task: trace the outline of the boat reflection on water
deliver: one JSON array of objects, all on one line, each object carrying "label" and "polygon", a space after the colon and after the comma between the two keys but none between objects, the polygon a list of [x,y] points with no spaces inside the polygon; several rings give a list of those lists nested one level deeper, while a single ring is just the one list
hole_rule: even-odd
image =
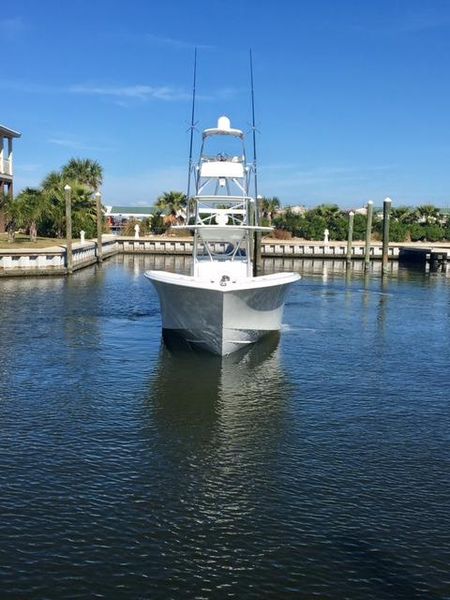
[{"label": "boat reflection on water", "polygon": [[164,435],[174,435],[178,446],[184,438],[187,444],[194,445],[201,440],[214,440],[211,450],[220,452],[221,443],[228,445],[232,439],[246,447],[258,440],[264,440],[265,448],[272,437],[280,429],[273,422],[283,420],[283,408],[288,396],[286,378],[280,363],[279,333],[274,333],[262,339],[259,343],[225,357],[220,357],[204,352],[193,352],[175,337],[165,337],[165,343],[161,345],[160,356],[151,385],[151,403],[156,421],[160,425],[164,424]]},{"label": "boat reflection on water", "polygon": [[[289,426],[287,405],[290,398],[280,358],[279,335],[262,339],[243,353],[237,352],[225,357],[187,350],[170,340],[161,346],[159,359],[150,385],[146,408],[147,437],[153,463],[158,465],[158,476],[151,480],[149,507],[152,514],[157,514],[157,536],[165,535],[160,567],[163,578],[167,572],[187,597],[204,597],[204,589],[219,590],[236,582],[236,574],[252,573],[260,560],[267,541],[267,498],[276,491],[279,474],[279,451],[283,436]],[[195,568],[194,581],[185,578]]]}]

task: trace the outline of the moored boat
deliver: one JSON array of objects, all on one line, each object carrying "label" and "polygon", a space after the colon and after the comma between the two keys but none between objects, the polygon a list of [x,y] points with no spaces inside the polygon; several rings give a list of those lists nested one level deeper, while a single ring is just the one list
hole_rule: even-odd
[{"label": "moored boat", "polygon": [[[193,169],[195,184],[195,195],[192,201],[192,218],[188,217],[187,227],[194,233],[191,275],[185,275],[160,271],[149,271],[144,274],[153,284],[159,296],[163,331],[182,336],[190,345],[221,355],[227,355],[255,342],[268,333],[280,330],[285,298],[289,286],[300,278],[298,274],[284,272],[254,277],[254,234],[271,232],[271,228],[258,226],[257,198],[250,195],[250,187],[255,166],[247,164],[243,131],[232,128],[228,117],[221,116],[216,127],[204,130],[199,162]],[[232,153],[210,153],[208,146],[218,140],[237,143]]]}]

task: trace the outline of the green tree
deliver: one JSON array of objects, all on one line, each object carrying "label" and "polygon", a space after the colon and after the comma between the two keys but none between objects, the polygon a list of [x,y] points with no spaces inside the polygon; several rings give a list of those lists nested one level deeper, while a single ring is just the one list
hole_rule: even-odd
[{"label": "green tree", "polygon": [[20,217],[20,212],[18,204],[14,200],[10,194],[4,193],[0,199],[0,211],[4,213],[6,229],[8,236],[8,242],[13,242],[15,238],[17,228],[19,227]]},{"label": "green tree", "polygon": [[436,223],[432,223],[428,224],[424,223],[417,223],[411,227],[411,241],[421,241],[436,242],[445,239],[446,232],[444,228],[440,224]]},{"label": "green tree", "polygon": [[440,212],[438,208],[433,205],[429,204],[423,204],[425,205],[418,206],[416,210],[417,215],[419,220],[428,224],[434,224],[438,220],[440,216]]},{"label": "green tree", "polygon": [[272,224],[275,228],[283,230],[288,231],[293,235],[300,237],[304,237],[302,234],[304,222],[303,216],[295,213],[288,207],[284,213],[280,213],[274,216]]},{"label": "green tree", "polygon": [[96,192],[101,186],[103,179],[103,169],[97,161],[89,159],[71,158],[66,165],[63,166],[61,172],[63,177],[69,180],[75,181],[89,188],[91,191]]},{"label": "green tree", "polygon": [[408,206],[401,206],[399,207],[392,207],[390,215],[391,217],[391,221],[395,221],[400,223],[410,225],[417,221],[417,216],[415,210]]},{"label": "green tree", "polygon": [[42,192],[45,198],[47,205],[46,217],[45,221],[46,227],[46,235],[53,236],[60,238],[65,235],[65,193],[64,188],[67,183],[72,187],[71,195],[72,215],[72,228],[74,237],[79,237],[81,229],[85,231],[88,237],[94,237],[96,228],[96,204],[91,189],[77,180],[68,180],[62,172],[51,172],[42,183]]},{"label": "green tree", "polygon": [[47,211],[43,220],[44,235],[51,237],[56,237],[60,238],[64,237],[65,231],[65,201],[64,186],[69,182],[62,176],[61,172],[51,171],[44,179],[41,184],[41,189],[47,205]]},{"label": "green tree", "polygon": [[102,168],[97,162],[87,159],[72,159],[59,171],[52,171],[44,178],[39,189],[29,188],[24,189],[14,201],[6,197],[0,200],[0,208],[6,216],[7,226],[9,237],[13,237],[18,227],[24,228],[29,232],[31,240],[35,240],[39,232],[42,236],[63,238],[65,234],[65,193],[64,188],[67,183],[71,186],[72,222],[73,236],[78,237],[81,230],[85,231],[88,237],[93,237],[96,233],[96,205],[94,193],[102,182]]},{"label": "green tree", "polygon": [[157,200],[155,205],[157,209],[173,217],[177,217],[180,212],[186,208],[187,204],[187,199],[186,195],[182,192],[174,191],[164,192]]},{"label": "green tree", "polygon": [[141,220],[134,218],[128,221],[125,226],[123,230],[122,235],[129,236],[133,236],[134,238],[135,232],[135,226],[139,224],[140,232],[140,236],[144,236],[148,234],[149,229],[147,220]]},{"label": "green tree", "polygon": [[325,217],[318,213],[313,211],[308,211],[305,216],[302,233],[304,234],[300,237],[303,237],[308,240],[322,240],[324,237],[324,233],[325,229],[329,229],[331,239],[335,239],[331,231],[328,226],[329,225]]},{"label": "green tree", "polygon": [[319,216],[323,218],[328,222],[330,222],[339,217],[342,216],[342,212],[336,204],[322,204],[308,211],[307,214],[313,216]]},{"label": "green tree", "polygon": [[30,236],[30,241],[35,242],[43,220],[48,210],[47,198],[42,191],[34,188],[27,187],[18,195],[15,201],[17,210],[16,219],[19,227],[22,227],[27,230]]},{"label": "green tree", "polygon": [[[395,242],[404,242],[409,240],[411,235],[410,230],[412,225],[396,220],[391,220],[389,226],[389,235],[390,241]],[[380,235],[382,235],[382,222],[381,220]]]},{"label": "green tree", "polygon": [[150,222],[150,229],[152,233],[157,234],[161,234],[166,232],[168,228],[164,221],[164,218],[161,211],[156,211],[153,215]]},{"label": "green tree", "polygon": [[261,214],[262,218],[266,220],[271,227],[273,219],[277,212],[280,208],[281,203],[278,197],[264,197],[260,199],[260,206]]},{"label": "green tree", "polygon": [[366,235],[367,225],[367,219],[366,215],[359,214],[355,214],[354,217],[353,240],[364,240]]},{"label": "green tree", "polygon": [[[322,204],[317,207],[308,211],[305,217],[310,224],[311,236],[309,239],[319,240],[323,239],[325,229],[329,229],[329,235],[331,240],[341,240],[346,239],[348,230],[348,217],[339,208],[336,204]],[[322,232],[318,230],[323,225]]]}]

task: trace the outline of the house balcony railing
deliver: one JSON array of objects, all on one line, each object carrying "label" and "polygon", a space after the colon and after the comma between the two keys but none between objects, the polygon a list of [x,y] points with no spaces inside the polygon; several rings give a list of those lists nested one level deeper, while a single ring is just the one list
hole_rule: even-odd
[{"label": "house balcony railing", "polygon": [[11,160],[7,159],[4,159],[0,158],[0,174],[3,175],[12,176],[12,165]]}]

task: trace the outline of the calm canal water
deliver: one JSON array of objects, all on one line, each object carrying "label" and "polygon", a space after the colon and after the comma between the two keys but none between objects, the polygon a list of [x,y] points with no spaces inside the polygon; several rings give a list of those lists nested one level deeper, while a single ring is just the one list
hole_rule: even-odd
[{"label": "calm canal water", "polygon": [[[158,299],[142,273],[147,268],[164,268],[162,257],[115,257],[99,268],[76,273],[72,279],[0,279],[0,598],[4,600],[250,598],[435,600],[450,598],[450,293],[450,279],[443,274],[431,275],[396,270],[383,284],[377,275],[345,277],[341,264],[296,262],[304,277],[293,289],[286,306],[283,335],[254,347],[248,354],[223,359],[169,349],[161,344]],[[184,270],[187,261],[167,259],[167,268]],[[266,262],[266,268],[292,268],[292,264]]]}]

